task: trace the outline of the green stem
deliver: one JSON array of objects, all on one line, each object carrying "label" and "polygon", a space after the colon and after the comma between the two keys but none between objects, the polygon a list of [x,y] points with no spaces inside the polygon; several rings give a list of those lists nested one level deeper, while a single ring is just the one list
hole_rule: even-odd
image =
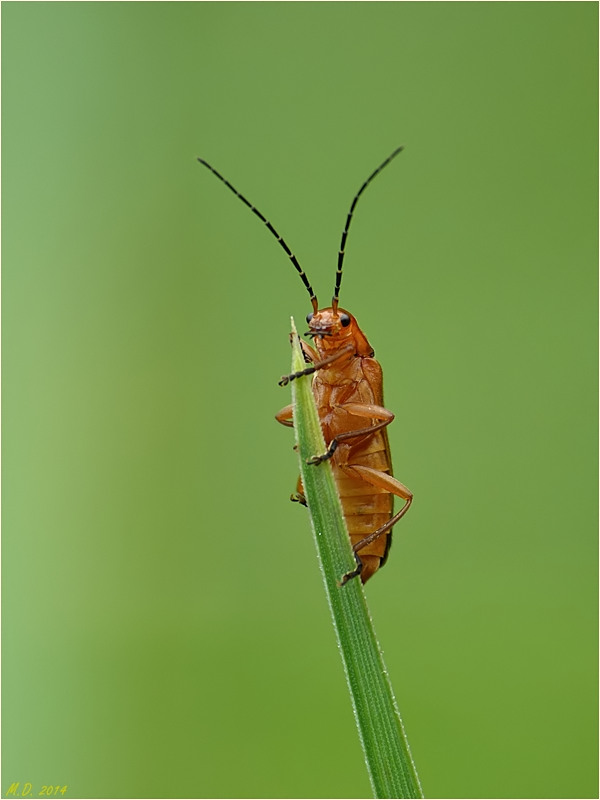
[{"label": "green stem", "polygon": [[[305,377],[291,381],[294,407],[294,423],[302,477],[326,591],[345,671],[359,734],[375,798],[419,798],[423,795],[406,736],[367,607],[360,579],[353,579],[341,588],[339,579],[356,566],[352,552],[340,501],[329,460],[316,466],[306,464],[308,458],[326,450],[311,387],[311,377]],[[293,342],[292,372],[306,368],[292,318]]]}]

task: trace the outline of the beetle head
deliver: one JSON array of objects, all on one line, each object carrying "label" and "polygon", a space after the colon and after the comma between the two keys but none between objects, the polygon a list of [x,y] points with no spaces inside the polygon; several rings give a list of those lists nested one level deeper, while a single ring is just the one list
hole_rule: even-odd
[{"label": "beetle head", "polygon": [[372,357],[374,352],[358,324],[354,316],[344,309],[337,307],[337,302],[331,307],[320,309],[307,315],[307,319],[310,329],[306,334],[313,338],[318,351],[323,354],[330,354],[348,344],[354,344],[354,354],[361,356]]}]

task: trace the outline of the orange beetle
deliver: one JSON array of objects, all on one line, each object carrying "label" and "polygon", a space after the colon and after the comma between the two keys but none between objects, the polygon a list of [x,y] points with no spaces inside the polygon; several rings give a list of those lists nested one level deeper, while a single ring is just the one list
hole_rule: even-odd
[{"label": "orange beetle", "polygon": [[[279,385],[284,385],[301,376],[314,374],[312,388],[325,440],[328,444],[326,452],[312,457],[308,463],[316,465],[330,459],[357,565],[355,570],[343,576],[341,584],[360,574],[363,584],[385,563],[391,543],[391,529],[407,511],[414,497],[409,489],[392,476],[391,457],[386,427],[393,421],[395,415],[383,406],[382,371],[372,348],[353,315],[338,306],[346,239],[356,204],[363,191],[372,180],[403,148],[399,147],[367,178],[353,199],[342,236],[332,306],[319,309],[317,298],[305,274],[287,244],[263,215],[206,161],[197,159],[209,169],[261,219],[283,248],[298,272],[310,296],[313,310],[307,317],[314,348],[302,341],[303,354],[310,367],[282,378]],[[288,405],[275,416],[282,425],[292,426],[292,406]],[[295,500],[306,505],[302,483],[299,478]],[[401,509],[394,515],[393,508],[394,495],[405,501]]]}]

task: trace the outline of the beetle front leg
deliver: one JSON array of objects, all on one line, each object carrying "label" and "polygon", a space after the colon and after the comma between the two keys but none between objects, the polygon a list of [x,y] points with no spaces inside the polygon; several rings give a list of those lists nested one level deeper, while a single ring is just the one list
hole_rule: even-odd
[{"label": "beetle front leg", "polygon": [[314,358],[311,355],[312,365],[303,370],[283,376],[278,383],[279,386],[287,386],[291,381],[301,377],[310,375],[344,356],[348,355],[353,349],[352,344],[342,348],[337,352],[330,356],[318,362],[316,352],[300,339],[305,354],[307,350],[314,354]]}]

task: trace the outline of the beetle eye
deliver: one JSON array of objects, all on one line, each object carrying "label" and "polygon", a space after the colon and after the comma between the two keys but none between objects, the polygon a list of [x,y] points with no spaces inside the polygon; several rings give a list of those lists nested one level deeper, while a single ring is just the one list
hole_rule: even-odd
[{"label": "beetle eye", "polygon": [[342,313],[340,316],[341,323],[343,327],[348,327],[350,324],[351,320],[348,314]]},{"label": "beetle eye", "polygon": [[307,323],[310,323],[314,315],[312,311],[311,313],[310,313],[306,315],[306,319]]}]

